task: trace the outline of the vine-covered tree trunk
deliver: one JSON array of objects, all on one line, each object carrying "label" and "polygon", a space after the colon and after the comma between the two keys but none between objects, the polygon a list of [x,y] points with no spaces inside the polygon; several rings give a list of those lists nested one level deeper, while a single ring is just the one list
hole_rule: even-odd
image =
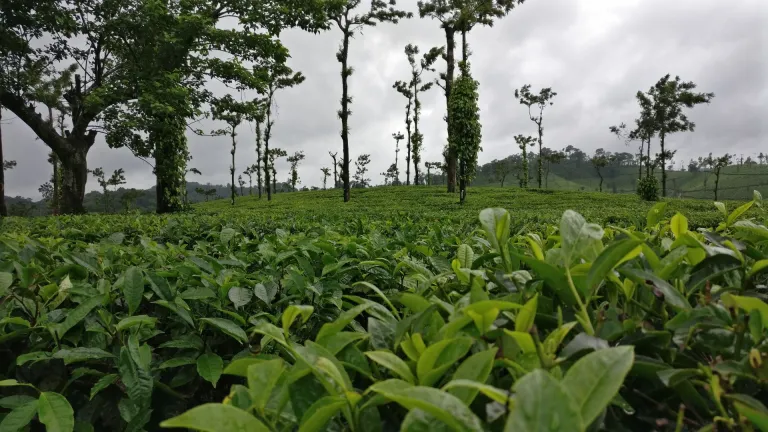
[{"label": "vine-covered tree trunk", "polygon": [[2,107],[0,107],[0,216],[7,216],[7,208],[5,200],[4,183],[4,169],[2,165],[4,164],[3,154],[2,131]]},{"label": "vine-covered tree trunk", "polygon": [[410,185],[410,168],[412,157],[412,136],[411,123],[410,110],[411,104],[410,99],[407,106],[406,117],[407,140],[406,151],[406,185]]},{"label": "vine-covered tree trunk", "polygon": [[[232,164],[230,168],[231,174],[231,205],[235,205],[236,188],[235,185],[235,164],[236,142],[234,128],[233,128],[231,136],[232,140],[232,145],[231,154]],[[242,196],[242,190],[241,193]]]},{"label": "vine-covered tree trunk", "polygon": [[184,132],[186,127],[184,119],[179,118],[167,117],[162,119],[158,119],[158,123],[150,134],[150,140],[154,144],[155,172],[157,183],[156,195],[157,213],[169,213],[183,210],[183,199],[182,189],[184,185],[184,180],[187,156],[187,144]]},{"label": "vine-covered tree trunk", "polygon": [[414,185],[419,185],[419,169],[421,145],[421,138],[418,127],[420,107],[418,97],[418,85],[416,85],[413,90],[414,98],[414,135],[413,133],[414,142],[412,145],[412,156],[414,171]]},{"label": "vine-covered tree trunk", "polygon": [[665,141],[665,133],[662,131],[660,134],[660,150],[661,150],[660,154],[662,177],[662,197],[667,197],[667,187],[666,185],[667,181],[666,164]]},{"label": "vine-covered tree trunk", "polygon": [[538,170],[537,174],[538,188],[541,189],[542,187],[543,162],[542,154],[543,140],[542,141],[543,133],[543,129],[541,125],[541,118],[538,123]]},{"label": "vine-covered tree trunk", "polygon": [[342,167],[343,197],[344,202],[350,201],[350,166],[348,116],[349,118],[349,99],[348,78],[351,74],[348,65],[349,41],[350,34],[349,24],[347,27],[344,31],[344,35],[342,47],[339,57],[342,67],[341,78],[342,76],[342,89],[341,110],[339,114],[341,119],[342,125],[341,135],[343,147],[343,163]]},{"label": "vine-covered tree trunk", "polygon": [[[446,63],[447,61],[445,86],[446,106],[448,105],[455,73],[455,28],[445,24],[444,29],[446,37]],[[449,146],[446,163],[447,191],[451,193],[455,192],[456,188],[457,160],[457,152]],[[450,127],[448,127],[448,142],[451,143],[450,132]],[[446,113],[446,122],[450,122],[450,116]]]},{"label": "vine-covered tree trunk", "polygon": [[466,183],[465,174],[466,164],[464,161],[460,161],[459,183],[460,197],[460,203],[463,204],[465,200],[466,194]]},{"label": "vine-covered tree trunk", "polygon": [[262,152],[261,129],[261,122],[257,120],[256,125],[256,134],[257,138],[256,147],[257,159],[256,168],[257,180],[258,198],[261,199],[262,195],[262,172],[261,168],[262,164],[262,157],[261,152]]},{"label": "vine-covered tree trunk", "polygon": [[62,158],[61,177],[62,181],[61,188],[61,212],[65,214],[82,214],[86,212],[83,203],[88,172],[87,165],[87,148],[76,147],[71,153]]}]

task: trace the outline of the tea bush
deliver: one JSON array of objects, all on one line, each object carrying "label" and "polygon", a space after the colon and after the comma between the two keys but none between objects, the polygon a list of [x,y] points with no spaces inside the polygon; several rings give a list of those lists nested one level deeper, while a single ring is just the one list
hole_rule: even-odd
[{"label": "tea bush", "polygon": [[561,211],[557,220],[516,222],[511,212],[500,208],[483,209],[471,219],[449,222],[422,200],[423,215],[384,207],[378,217],[355,206],[309,214],[279,202],[213,214],[219,204],[203,207],[198,213],[168,217],[132,215],[8,221],[0,238],[0,431],[45,427],[47,431],[100,430],[131,431],[178,428],[208,431],[346,430],[351,431],[531,431],[768,430],[768,380],[767,229],[763,224],[762,200],[758,193],[753,201],[738,206],[715,203],[711,229],[699,229],[669,202],[657,203],[640,218],[607,222],[607,211],[597,225],[573,210]]}]

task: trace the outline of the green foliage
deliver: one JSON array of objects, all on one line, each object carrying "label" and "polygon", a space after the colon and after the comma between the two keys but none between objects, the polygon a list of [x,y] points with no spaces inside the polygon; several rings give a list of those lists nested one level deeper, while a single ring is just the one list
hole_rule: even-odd
[{"label": "green foliage", "polygon": [[478,82],[472,78],[468,62],[460,63],[461,74],[454,83],[449,102],[448,109],[450,137],[449,146],[458,157],[460,171],[459,176],[461,187],[461,200],[463,203],[466,193],[466,183],[474,177],[477,163],[477,156],[481,148],[481,125],[479,116],[478,95]]},{"label": "green foliage", "polygon": [[[544,160],[543,153],[543,112],[546,107],[554,104],[553,100],[557,93],[550,88],[542,88],[537,95],[530,91],[530,84],[527,84],[519,89],[516,89],[514,95],[521,105],[527,106],[530,120],[537,125],[538,135],[538,162],[537,177],[538,187],[542,189],[543,183],[543,177],[544,169],[543,164]],[[531,110],[535,105],[539,110],[538,115]],[[518,142],[522,149],[524,144]]]},{"label": "green foliage", "polygon": [[660,190],[658,179],[654,176],[646,176],[638,180],[637,189],[637,195],[642,199],[646,201],[655,201],[659,199],[659,194]]},{"label": "green foliage", "polygon": [[[687,211],[676,202],[657,204],[638,222],[630,216],[647,212],[649,206],[631,195],[618,202],[601,194],[580,194],[581,202],[569,202],[566,194],[531,192],[497,191],[486,200],[535,209],[528,213],[491,208],[480,211],[468,204],[450,217],[444,217],[448,201],[429,203],[423,188],[391,188],[391,197],[378,190],[360,190],[362,206],[322,215],[307,210],[335,200],[333,191],[288,195],[268,205],[254,197],[234,209],[220,210],[214,202],[194,214],[175,216],[92,216],[67,218],[63,233],[55,219],[10,220],[0,233],[0,347],[0,415],[3,429],[38,428],[72,431],[87,423],[97,430],[131,430],[179,427],[205,431],[252,430],[376,430],[382,426],[439,430],[655,430],[660,419],[673,425],[679,420],[695,429],[719,427],[754,431],[764,422],[768,307],[761,295],[768,276],[767,237],[761,195],[728,210],[725,204],[698,213],[692,202]],[[623,212],[626,219],[590,223],[594,216]],[[702,220],[721,224],[714,230],[698,230]],[[580,204],[585,215],[556,207],[566,205]],[[301,204],[283,208],[290,198]]]}]

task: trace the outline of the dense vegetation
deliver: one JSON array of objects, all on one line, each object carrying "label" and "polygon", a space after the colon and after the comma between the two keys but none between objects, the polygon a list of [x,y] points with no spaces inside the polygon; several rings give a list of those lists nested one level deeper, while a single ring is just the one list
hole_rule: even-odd
[{"label": "dense vegetation", "polygon": [[[96,430],[152,430],[162,426],[210,431],[337,430],[512,430],[541,431],[626,430],[766,430],[768,383],[766,279],[768,230],[759,194],[749,203],[662,202],[652,206],[631,195],[526,191],[487,188],[461,206],[436,187],[361,189],[346,209],[321,204],[338,198],[332,191],[277,195],[273,202],[245,198],[233,209],[223,200],[204,204],[192,214],[85,216],[4,220],[0,240],[0,431],[42,425],[49,431]],[[489,203],[510,209],[480,209]]]}]

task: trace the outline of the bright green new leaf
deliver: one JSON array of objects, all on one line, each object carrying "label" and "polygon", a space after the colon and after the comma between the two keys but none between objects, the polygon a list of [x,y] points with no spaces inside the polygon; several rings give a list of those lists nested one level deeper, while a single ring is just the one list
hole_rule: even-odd
[{"label": "bright green new leaf", "polygon": [[292,324],[293,324],[297,317],[301,316],[301,320],[300,324],[306,323],[306,322],[314,311],[314,307],[303,305],[291,305],[286,308],[281,317],[282,323],[282,328],[285,336],[287,339],[291,331],[289,331]]},{"label": "bright green new leaf", "polygon": [[421,355],[417,363],[417,374],[420,385],[431,386],[437,382],[443,374],[468,352],[473,343],[473,339],[466,337],[457,338],[440,341],[428,347]]},{"label": "bright green new leaf", "polygon": [[308,408],[301,419],[299,427],[299,432],[317,432],[323,430],[330,419],[338,413],[348,403],[344,397],[332,396],[327,396],[318,400]]},{"label": "bright green new leaf", "polygon": [[686,217],[679,213],[677,213],[670,219],[670,228],[675,238],[680,238],[680,236],[688,231],[688,221]]},{"label": "bright green new leaf", "polygon": [[266,321],[258,321],[252,329],[251,327],[252,334],[255,333],[261,334],[275,340],[285,346],[289,346],[288,345],[286,338],[283,332],[279,328],[272,324]]},{"label": "bright green new leaf", "polygon": [[651,228],[659,223],[663,217],[664,210],[665,210],[668,203],[666,201],[662,201],[655,204],[649,211],[646,216],[646,227]]},{"label": "bright green new leaf", "polygon": [[461,244],[457,250],[457,258],[462,268],[471,268],[472,264],[474,260],[474,253],[471,247],[465,244]]},{"label": "bright green new leaf", "polygon": [[520,350],[524,353],[536,353],[536,346],[532,337],[529,333],[525,332],[509,331],[511,330],[504,329],[504,333],[513,339],[516,344]]},{"label": "bright green new leaf", "polygon": [[250,290],[244,288],[236,287],[232,287],[228,292],[228,297],[235,307],[237,309],[248,304],[252,300],[254,293]]},{"label": "bright green new leaf", "polygon": [[583,253],[597,242],[601,242],[604,232],[603,228],[596,224],[591,223],[587,223],[583,216],[572,210],[566,210],[563,215],[560,224],[560,232],[564,265],[569,267],[575,258]]},{"label": "bright green new leaf", "polygon": [[63,322],[54,326],[55,331],[60,339],[72,328],[83,320],[95,308],[103,304],[105,297],[100,295],[91,298],[82,303],[70,311]]},{"label": "bright green new leaf", "polygon": [[431,387],[413,386],[402,380],[388,380],[373,384],[367,391],[378,393],[410,410],[415,409],[420,409],[432,415],[457,431],[478,432],[483,431],[482,424],[475,414],[459,399],[450,394]]},{"label": "bright green new leaf", "polygon": [[95,383],[91,389],[89,400],[93,400],[93,399],[98,393],[106,388],[117,380],[119,376],[116,374],[109,374],[103,376]]},{"label": "bright green new leaf", "polygon": [[220,239],[221,243],[226,245],[227,244],[233,239],[236,233],[235,229],[229,228],[223,228],[220,234]]},{"label": "bright green new leaf", "polygon": [[12,284],[13,280],[13,274],[6,272],[0,272],[0,298],[8,294],[9,289]]},{"label": "bright green new leaf", "polygon": [[255,417],[247,412],[233,406],[214,403],[208,403],[196,407],[180,415],[164,421],[159,424],[164,428],[184,428],[206,432],[268,432],[271,430]]},{"label": "bright green new leaf", "polygon": [[563,388],[570,396],[578,408],[585,428],[593,422],[608,405],[618,392],[634,361],[634,352],[632,346],[620,346],[620,347],[605,349],[593,352],[579,359],[568,371],[562,382]]},{"label": "bright green new leaf", "polygon": [[750,201],[742,205],[737,208],[727,217],[726,224],[730,226],[731,225],[738,220],[738,218],[746,212],[754,205],[754,201]]},{"label": "bright green new leaf", "polygon": [[535,294],[524,306],[517,314],[515,322],[515,331],[520,332],[528,332],[533,327],[538,303],[538,294]]},{"label": "bright green new leaf", "polygon": [[607,276],[615,267],[638,256],[642,252],[641,241],[633,239],[625,239],[613,243],[603,250],[596,260],[591,265],[586,281],[588,289],[592,292]]},{"label": "bright green new leaf", "polygon": [[740,402],[734,402],[734,406],[739,413],[746,418],[755,426],[762,432],[768,431],[768,413],[759,410]]},{"label": "bright green new leaf", "polygon": [[340,332],[360,314],[372,305],[369,303],[365,303],[354,307],[340,314],[338,318],[332,322],[324,324],[320,329],[315,340],[320,344],[324,344],[323,340]]},{"label": "bright green new leaf", "polygon": [[752,266],[748,274],[748,277],[751,278],[768,270],[768,259],[764,259],[762,260],[756,261]]},{"label": "bright green new leaf", "polygon": [[141,325],[142,326],[154,327],[157,321],[157,318],[146,316],[148,315],[136,315],[138,316],[133,316],[120,320],[116,326],[117,331],[122,331],[132,327]]},{"label": "bright green new leaf", "polygon": [[223,360],[217,354],[211,353],[205,353],[198,357],[196,362],[198,375],[212,384],[214,389],[223,371]]},{"label": "bright green new leaf", "polygon": [[521,431],[530,432],[583,432],[584,428],[579,408],[575,401],[569,396],[564,387],[545,371],[541,369],[537,369],[525,375],[515,383],[514,388],[516,395],[514,409],[509,416],[503,432],[517,432]]},{"label": "bright green new leaf", "polygon": [[505,245],[509,236],[510,224],[510,214],[506,209],[498,208],[489,208],[481,211],[479,217],[481,225],[485,231],[488,240],[491,244],[494,251],[501,252],[500,246]]},{"label": "bright green new leaf", "polygon": [[39,419],[46,427],[46,432],[72,432],[74,428],[74,413],[72,407],[65,397],[57,393],[49,392],[42,392],[39,397],[37,406]]},{"label": "bright green new leaf", "polygon": [[714,202],[714,206],[718,209],[717,210],[721,212],[726,219],[728,215],[726,207],[724,203],[715,201],[717,202]]},{"label": "bright green new leaf", "polygon": [[[510,401],[510,397],[509,392],[474,380],[466,379],[454,379],[441,388],[443,391],[450,390],[449,394],[464,393],[460,391],[469,391],[476,395],[479,391],[492,400],[505,405]],[[472,402],[470,401],[462,400],[468,405]]]},{"label": "bright green new leaf", "polygon": [[247,371],[247,378],[249,391],[252,403],[259,413],[263,413],[269,399],[276,384],[282,375],[285,369],[284,362],[280,359],[264,361],[248,366]]},{"label": "bright green new leaf", "polygon": [[[494,347],[488,350],[475,353],[461,363],[452,377],[453,382],[471,381],[480,384],[485,383],[491,373],[496,355],[498,349]],[[449,392],[469,406],[477,395],[478,389],[465,386],[460,386],[456,388],[452,388]],[[444,387],[443,390],[448,389]]]},{"label": "bright green new leaf", "polygon": [[758,298],[754,297],[740,296],[733,295],[729,293],[725,293],[721,297],[723,304],[729,307],[737,307],[743,310],[747,313],[749,313],[753,310],[757,310],[761,315],[763,324],[768,328],[768,304],[767,304]]},{"label": "bright green new leaf", "polygon": [[4,417],[0,423],[0,431],[6,432],[4,431],[14,432],[22,429],[33,420],[38,411],[38,399],[34,399],[14,408]]},{"label": "bright green new leaf", "polygon": [[415,378],[411,370],[404,361],[392,353],[387,351],[371,351],[363,353],[369,358],[378,364],[388,369],[404,380],[411,384],[415,384]]},{"label": "bright green new leaf", "polygon": [[132,266],[127,269],[123,275],[122,291],[129,310],[129,315],[131,315],[138,309],[143,298],[144,290],[144,277],[142,272],[139,268]]},{"label": "bright green new leaf", "polygon": [[232,337],[242,343],[247,343],[248,339],[246,334],[244,330],[232,321],[226,319],[216,318],[202,318],[201,321],[205,322],[218,329],[224,333]]}]

